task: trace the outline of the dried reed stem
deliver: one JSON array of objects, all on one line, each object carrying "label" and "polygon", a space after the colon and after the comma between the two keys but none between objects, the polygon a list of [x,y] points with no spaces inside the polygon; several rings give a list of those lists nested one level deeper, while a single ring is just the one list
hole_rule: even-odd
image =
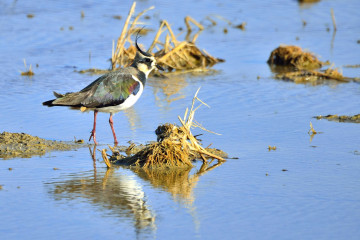
[{"label": "dried reed stem", "polygon": [[178,44],[178,42],[170,26],[166,20],[163,20],[160,26],[152,43],[149,49],[148,48],[148,52],[152,52],[153,49],[158,42],[158,39],[160,36],[165,30],[162,29],[165,27],[166,27],[170,33],[171,39],[175,46],[179,45]]},{"label": "dried reed stem", "polygon": [[185,21],[186,26],[188,31],[191,32],[192,30],[189,22],[191,22],[195,25],[201,30],[205,29],[204,28],[203,25],[198,22],[191,17],[190,16],[186,16],[184,21]]},{"label": "dried reed stem", "polygon": [[101,151],[102,157],[104,161],[107,166],[107,168],[111,168],[111,164],[108,158],[106,153],[106,149],[104,149]]},{"label": "dried reed stem", "polygon": [[116,59],[119,59],[123,49],[125,41],[125,35],[127,31],[128,25],[132,15],[134,12],[136,4],[136,2],[134,2],[129,12],[128,16],[126,20],[120,36],[117,41],[117,44],[116,49],[114,54],[115,58],[112,58],[112,69],[115,69],[116,67]]},{"label": "dried reed stem", "polygon": [[334,12],[333,8],[331,8],[331,14],[332,20],[334,31],[338,30],[337,29],[336,23],[335,19]]}]

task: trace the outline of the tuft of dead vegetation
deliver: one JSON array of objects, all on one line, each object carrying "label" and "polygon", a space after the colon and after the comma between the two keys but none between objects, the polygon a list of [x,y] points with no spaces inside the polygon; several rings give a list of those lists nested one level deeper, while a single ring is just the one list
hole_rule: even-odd
[{"label": "tuft of dead vegetation", "polygon": [[320,80],[336,80],[342,82],[348,82],[351,80],[357,80],[354,78],[350,78],[344,77],[337,69],[333,69],[329,68],[323,71],[305,70],[291,72],[281,73],[276,75],[277,80],[278,79],[295,81],[293,82],[298,83],[309,83],[307,82],[315,83],[319,83]]},{"label": "tuft of dead vegetation", "polygon": [[[32,72],[32,67],[30,63],[29,69],[24,72],[21,71],[21,75],[24,76],[33,76],[34,74],[33,70]],[[24,63],[25,69],[27,69],[27,66],[25,58],[24,61],[23,59]]]},{"label": "tuft of dead vegetation", "polygon": [[315,69],[319,68],[323,66],[323,62],[320,61],[314,54],[307,52],[303,51],[300,47],[296,46],[285,46],[280,46],[272,51],[267,62],[269,65],[273,65],[291,67],[295,69]]},{"label": "tuft of dead vegetation", "polygon": [[309,52],[304,52],[300,47],[296,46],[280,46],[271,52],[270,56],[267,62],[270,66],[272,71],[276,72],[275,78],[284,80],[288,80],[293,81],[296,83],[311,83],[315,85],[319,83],[323,80],[336,80],[341,82],[358,81],[360,79],[354,78],[344,77],[338,70],[338,69],[330,67],[326,69],[318,71],[318,69],[325,65],[329,65],[329,62],[323,62],[318,59],[315,55]]},{"label": "tuft of dead vegetation", "polygon": [[[175,36],[169,24],[164,20],[162,22],[153,42],[150,47],[149,50],[151,53],[155,47],[159,50],[154,54],[157,59],[158,64],[159,64],[165,69],[169,72],[176,70],[187,70],[206,71],[207,68],[210,67],[219,62],[223,62],[223,59],[216,58],[212,56],[204,50],[201,51],[195,44],[198,35],[196,33],[190,41],[189,37],[187,41],[178,41]],[[165,43],[160,42],[159,38],[162,32],[166,31],[167,29],[169,33],[166,37]],[[188,32],[191,32],[190,24],[187,21]],[[187,17],[188,21],[192,20],[193,24],[196,21],[189,17]],[[199,26],[198,22],[195,26]],[[161,50],[160,46],[164,46]]]},{"label": "tuft of dead vegetation", "polygon": [[[204,50],[200,50],[196,45],[195,42],[199,34],[204,28],[201,24],[189,16],[185,17],[185,22],[187,29],[187,34],[184,41],[179,41],[175,36],[171,28],[169,23],[165,20],[162,21],[158,29],[150,47],[147,52],[153,54],[157,59],[157,63],[164,68],[168,73],[176,70],[181,71],[207,71],[208,68],[219,62],[223,62],[224,60],[212,56]],[[113,42],[113,47],[111,59],[111,70],[116,70],[131,64],[136,54],[136,48],[131,38],[132,34],[139,32],[140,35],[145,35],[152,29],[142,28],[138,27],[140,18],[148,11],[154,9],[154,6],[144,10],[133,17],[135,11],[136,3],[135,1],[131,7],[120,35],[116,42]],[[191,24],[195,25],[199,30],[190,40],[190,36],[193,30]],[[164,42],[160,41],[161,36],[166,33],[165,40]],[[82,73],[88,72],[87,69],[79,72]],[[89,73],[101,73],[101,71],[91,72]]]},{"label": "tuft of dead vegetation", "polygon": [[310,131],[309,129],[308,134],[317,134],[318,133],[313,127],[312,123],[310,121]]},{"label": "tuft of dead vegetation", "polygon": [[301,3],[309,3],[318,2],[321,0],[297,0]]},{"label": "tuft of dead vegetation", "polygon": [[[166,167],[170,168],[179,167],[193,167],[191,160],[200,159],[205,163],[208,159],[206,158],[216,159],[221,162],[226,160],[221,156],[219,156],[222,151],[218,150],[210,150],[207,148],[202,147],[198,139],[192,134],[191,129],[197,127],[207,131],[207,130],[194,120],[194,116],[197,109],[201,106],[206,104],[197,97],[199,89],[194,96],[190,110],[186,109],[184,117],[178,117],[181,124],[180,126],[167,123],[158,127],[155,132],[157,136],[157,142],[151,143],[147,145],[142,149],[133,155],[128,157],[123,156],[114,148],[110,147],[112,154],[109,161],[106,153],[106,149],[102,149],[102,157],[109,168],[113,163],[118,164],[142,167],[145,168],[153,168]],[[200,103],[196,108],[195,105],[198,101]]]}]

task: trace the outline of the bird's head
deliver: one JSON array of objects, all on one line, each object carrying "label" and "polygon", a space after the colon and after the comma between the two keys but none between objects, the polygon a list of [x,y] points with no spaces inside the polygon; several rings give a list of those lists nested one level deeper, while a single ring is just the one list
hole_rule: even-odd
[{"label": "bird's head", "polygon": [[156,60],[154,56],[147,52],[145,52],[138,46],[137,42],[138,36],[137,36],[135,41],[135,45],[137,49],[137,51],[132,66],[136,68],[140,71],[143,72],[148,78],[149,73],[154,69],[156,68],[160,70],[164,70],[160,65],[156,64]]}]

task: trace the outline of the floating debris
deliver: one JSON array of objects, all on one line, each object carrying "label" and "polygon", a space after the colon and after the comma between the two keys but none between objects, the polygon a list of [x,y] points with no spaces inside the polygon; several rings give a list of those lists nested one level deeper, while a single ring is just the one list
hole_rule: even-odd
[{"label": "floating debris", "polygon": [[315,3],[321,1],[319,0],[298,0],[298,2],[302,4],[303,3]]},{"label": "floating debris", "polygon": [[79,70],[81,71],[74,70],[76,71],[77,71],[77,72],[82,74],[87,73],[91,75],[100,75],[105,74],[111,71],[109,70],[100,69],[94,68],[89,68],[91,69]]},{"label": "floating debris", "polygon": [[245,22],[240,23],[242,24],[235,25],[235,28],[241,29],[243,32],[245,30],[245,26],[248,24]]},{"label": "floating debris", "polygon": [[278,148],[275,146],[270,146],[269,144],[268,149],[269,151],[274,150],[274,151]]},{"label": "floating debris", "polygon": [[311,122],[310,123],[310,131],[309,129],[308,133],[310,137],[310,143],[311,143],[315,135],[320,134],[324,133],[323,132],[319,132],[315,130]]},{"label": "floating debris", "polygon": [[47,140],[38,137],[23,133],[16,133],[4,132],[0,134],[0,157],[5,159],[17,157],[28,158],[34,155],[43,155],[47,152],[54,150],[69,150],[81,147],[82,145],[69,142],[63,142]]},{"label": "floating debris", "polygon": [[78,144],[82,144],[85,143],[83,139],[76,140],[76,138],[74,142]]},{"label": "floating debris", "polygon": [[[24,76],[33,76],[34,74],[34,72],[32,70],[32,66],[30,65],[28,70],[24,72],[21,72],[21,75]],[[25,69],[27,69],[27,66],[25,58],[24,60],[23,58]]]},{"label": "floating debris", "polygon": [[316,69],[322,67],[324,63],[319,60],[314,54],[308,52],[304,52],[300,47],[296,46],[287,46],[283,45],[285,46],[280,46],[271,52],[270,56],[267,62],[270,65],[292,67],[295,69]]},{"label": "floating debris", "polygon": [[[208,131],[199,124],[194,121],[194,115],[196,110],[202,105],[208,106],[197,97],[199,89],[194,96],[190,111],[186,108],[184,118],[178,117],[181,124],[181,126],[167,123],[158,127],[155,132],[157,136],[157,142],[150,143],[133,155],[126,157],[120,154],[119,150],[116,149],[109,146],[112,153],[109,160],[106,153],[106,149],[102,149],[102,157],[109,168],[113,164],[136,166],[146,168],[153,168],[166,167],[170,168],[177,167],[183,167],[188,168],[193,166],[191,162],[196,159],[202,159],[206,164],[207,158],[216,159],[219,161],[225,161],[226,154],[220,150],[216,149],[203,148],[196,137],[192,135],[190,128],[198,127],[202,129]],[[195,107],[196,100],[200,102],[199,106]]]},{"label": "floating debris", "polygon": [[291,72],[281,73],[275,75],[275,78],[285,80],[290,80],[295,82],[296,83],[309,83],[307,82],[316,83],[320,83],[317,81],[322,80],[327,80],[331,79],[343,82],[348,82],[352,80],[357,80],[356,78],[352,78],[344,77],[337,69],[333,69],[329,68],[325,70],[320,72],[321,71],[304,70]]},{"label": "floating debris", "polygon": [[122,19],[122,16],[119,15],[115,15],[111,17],[118,20],[120,20]]},{"label": "floating debris", "polygon": [[360,114],[356,114],[358,115],[349,116],[345,115],[329,115],[323,116],[321,115],[313,117],[317,119],[319,120],[322,119],[326,119],[332,121],[341,122],[356,123],[360,123]]},{"label": "floating debris", "polygon": [[312,123],[310,121],[310,131],[309,129],[308,134],[317,134],[317,133],[313,127]]},{"label": "floating debris", "polygon": [[342,67],[349,68],[360,68],[360,64],[356,64],[352,65],[345,65]]},{"label": "floating debris", "polygon": [[31,18],[30,19],[35,17],[35,15],[33,14],[27,14],[27,18]]}]

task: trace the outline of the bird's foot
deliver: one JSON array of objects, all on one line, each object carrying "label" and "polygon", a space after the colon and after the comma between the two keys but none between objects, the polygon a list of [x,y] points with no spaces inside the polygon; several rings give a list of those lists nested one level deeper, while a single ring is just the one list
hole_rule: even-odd
[{"label": "bird's foot", "polygon": [[94,144],[97,145],[98,145],[97,141],[96,140],[96,134],[94,130],[93,131],[92,129],[91,134],[89,138],[89,142],[91,139],[92,138],[93,138]]}]

